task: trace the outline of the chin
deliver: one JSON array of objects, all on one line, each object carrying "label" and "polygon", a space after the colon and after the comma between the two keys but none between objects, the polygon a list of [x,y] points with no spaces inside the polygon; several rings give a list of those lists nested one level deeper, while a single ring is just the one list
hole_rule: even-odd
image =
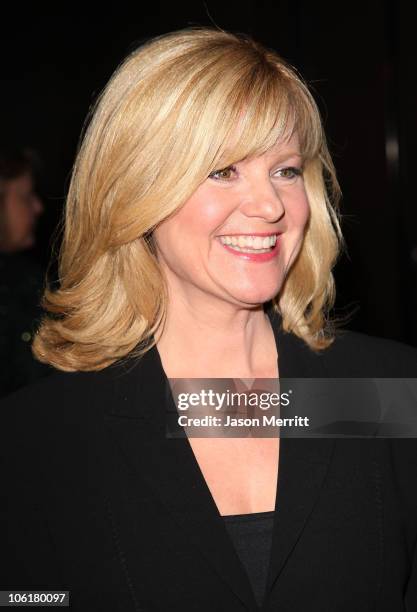
[{"label": "chin", "polygon": [[258,306],[266,303],[273,299],[279,292],[280,286],[275,287],[269,291],[264,290],[260,291],[259,288],[252,291],[237,291],[232,294],[234,298],[238,301],[247,305],[254,306]]}]

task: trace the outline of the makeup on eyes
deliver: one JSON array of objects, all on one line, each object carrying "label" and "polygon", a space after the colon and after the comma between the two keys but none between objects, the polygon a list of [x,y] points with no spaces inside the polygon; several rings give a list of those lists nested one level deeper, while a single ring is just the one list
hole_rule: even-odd
[{"label": "makeup on eyes", "polygon": [[[269,175],[273,178],[278,172],[287,171],[291,171],[295,175],[287,178],[289,181],[303,174],[303,169],[295,166],[285,166],[281,168],[278,168]],[[234,164],[218,170],[216,170],[209,174],[209,178],[216,180],[223,180],[227,181],[230,177],[224,177],[216,178],[215,174],[216,175],[229,171],[236,172],[237,168]]]}]

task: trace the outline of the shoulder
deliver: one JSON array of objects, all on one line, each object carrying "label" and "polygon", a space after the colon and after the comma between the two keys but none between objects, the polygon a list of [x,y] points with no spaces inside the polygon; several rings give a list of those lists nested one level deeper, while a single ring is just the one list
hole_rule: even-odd
[{"label": "shoulder", "polygon": [[333,344],[322,352],[322,358],[329,370],[337,370],[336,376],[366,377],[397,377],[412,378],[417,377],[417,348],[398,341],[347,330],[338,330]]},{"label": "shoulder", "polygon": [[28,478],[30,474],[35,479],[47,473],[55,473],[58,465],[74,464],[98,452],[101,447],[106,410],[113,397],[111,389],[113,382],[106,369],[95,372],[69,372],[57,371],[49,376],[16,391],[0,401],[0,464],[5,464],[1,471],[4,479],[4,468],[12,476],[17,474],[22,478]]},{"label": "shoulder", "polygon": [[108,389],[112,379],[110,368],[99,371],[88,371],[67,372],[56,370],[51,374],[15,391],[0,400],[0,426],[6,424],[19,426],[24,423],[29,424],[40,429],[45,422],[51,423],[58,421],[62,424],[78,421],[96,416],[101,409],[103,402],[100,400],[108,395]]},{"label": "shoulder", "polygon": [[49,399],[55,403],[59,401],[59,398],[65,398],[69,392],[72,395],[88,389],[91,378],[92,372],[67,372],[55,370],[49,376],[23,387],[1,399],[0,406],[3,410],[8,407],[15,406],[18,410],[19,406],[30,405],[39,407],[47,405]]},{"label": "shoulder", "polygon": [[108,413],[112,413],[116,405],[136,404],[137,399],[149,397],[143,391],[146,385],[148,393],[152,389],[152,385],[160,386],[162,379],[156,356],[152,357],[152,351],[148,351],[144,358],[121,359],[100,370],[67,372],[54,369],[53,373],[0,399],[0,436],[3,425],[19,427],[22,423],[27,430],[29,422],[40,431],[42,424],[52,425],[56,424],[64,427],[68,425],[83,428],[103,420]]},{"label": "shoulder", "polygon": [[[332,345],[322,353],[326,366],[326,370],[337,376],[365,378],[417,378],[417,348],[398,341],[351,331],[344,330],[338,332]],[[416,529],[417,499],[417,489],[415,485],[417,477],[417,439],[413,437],[389,437],[373,441],[384,446],[388,454],[388,459],[397,494],[400,499],[404,512],[409,518],[414,530]],[[371,440],[365,440],[366,445]]]}]

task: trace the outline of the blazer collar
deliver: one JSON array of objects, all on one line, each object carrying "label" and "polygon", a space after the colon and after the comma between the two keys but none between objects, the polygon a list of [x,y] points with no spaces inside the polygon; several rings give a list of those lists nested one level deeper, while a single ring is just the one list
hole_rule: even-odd
[{"label": "blazer collar", "polygon": [[[165,407],[173,402],[169,386],[157,348],[153,346],[140,360],[119,362],[108,368],[104,372],[112,372],[118,393],[125,396],[125,400],[112,406],[111,414],[148,421],[153,428],[165,430]],[[279,371],[280,378],[312,377],[325,378],[330,376],[323,359],[323,354],[314,353],[302,340],[293,334],[285,332],[282,328],[282,320],[280,315],[271,309],[266,311],[271,322],[277,348]],[[152,401],[143,402],[143,397],[148,398]]]},{"label": "blazer collar", "polygon": [[[234,549],[187,438],[168,439],[165,434],[166,406],[173,402],[157,348],[153,347],[136,363],[106,369],[107,374],[111,374],[111,390],[105,420],[110,432],[110,440],[115,442],[125,459],[147,486],[158,496],[187,538],[215,569],[221,579],[227,583],[248,610],[258,610],[246,573]],[[278,481],[270,567],[268,576],[266,601],[303,531],[318,497],[328,468],[334,445],[334,439],[299,439],[281,438]],[[269,312],[277,346],[280,377],[323,377],[327,375],[321,356],[317,355],[295,336],[284,332],[279,315]],[[119,521],[121,546],[131,551],[134,537],[125,521]],[[123,512],[115,495],[109,502],[119,514]],[[136,500],[140,514],[140,492],[129,492],[131,498]],[[127,563],[134,567],[136,554],[127,552]],[[138,541],[136,552],[141,547]]]}]

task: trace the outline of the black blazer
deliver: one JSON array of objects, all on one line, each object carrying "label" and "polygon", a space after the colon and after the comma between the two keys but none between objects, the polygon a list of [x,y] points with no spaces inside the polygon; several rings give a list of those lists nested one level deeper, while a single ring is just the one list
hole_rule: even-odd
[{"label": "black blazer", "polygon": [[[0,590],[70,590],[70,609],[84,612],[192,611],[201,612],[258,610],[250,585],[187,440],[165,438],[165,375],[155,347],[141,360],[127,367],[117,364],[98,372],[57,373],[13,394],[2,402],[0,413],[2,470]],[[271,560],[264,610],[284,612],[417,612],[417,439],[294,439],[282,438]],[[275,318],[274,329],[279,355],[280,376],[328,377],[332,376],[417,377],[417,350],[402,344],[351,332],[342,334],[331,348],[318,356],[294,335],[282,333]]]}]

